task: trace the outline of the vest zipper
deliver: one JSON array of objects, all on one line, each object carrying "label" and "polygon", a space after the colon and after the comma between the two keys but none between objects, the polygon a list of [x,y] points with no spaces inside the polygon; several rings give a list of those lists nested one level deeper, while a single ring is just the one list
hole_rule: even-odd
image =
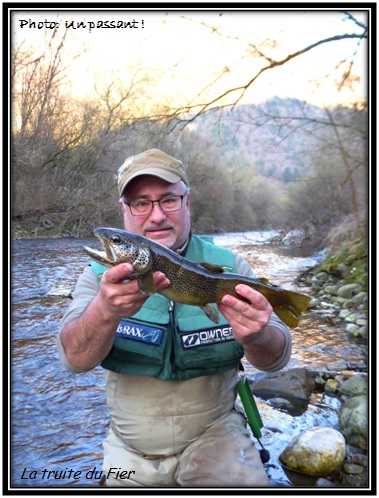
[{"label": "vest zipper", "polygon": [[173,327],[174,327],[174,313],[175,303],[173,301],[169,300],[168,309],[170,320],[170,326]]},{"label": "vest zipper", "polygon": [[172,372],[176,373],[176,368],[174,362],[174,341],[175,327],[174,316],[175,304],[174,302],[170,300],[168,305],[169,319],[170,323],[171,339],[171,347],[170,360]]}]

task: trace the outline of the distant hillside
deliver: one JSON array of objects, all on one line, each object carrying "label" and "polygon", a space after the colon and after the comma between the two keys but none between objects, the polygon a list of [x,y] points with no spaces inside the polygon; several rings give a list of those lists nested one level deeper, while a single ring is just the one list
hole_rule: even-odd
[{"label": "distant hillside", "polygon": [[281,99],[276,97],[260,105],[239,105],[234,108],[221,109],[209,112],[203,115],[195,121],[195,129],[211,140],[213,146],[219,150],[221,156],[227,158],[238,157],[238,161],[257,172],[264,176],[286,181],[295,180],[311,171],[314,158],[318,158],[324,147],[323,139],[326,129],[330,124],[324,110],[295,99]]}]

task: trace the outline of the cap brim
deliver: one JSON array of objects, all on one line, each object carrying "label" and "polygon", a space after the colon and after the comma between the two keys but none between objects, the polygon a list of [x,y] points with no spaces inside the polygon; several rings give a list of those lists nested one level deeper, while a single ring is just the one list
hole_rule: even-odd
[{"label": "cap brim", "polygon": [[161,169],[155,168],[149,168],[142,170],[135,173],[130,176],[122,187],[121,194],[130,182],[134,179],[140,176],[147,175],[154,176],[162,179],[170,183],[176,183],[182,180],[182,178],[176,174],[165,171]]}]

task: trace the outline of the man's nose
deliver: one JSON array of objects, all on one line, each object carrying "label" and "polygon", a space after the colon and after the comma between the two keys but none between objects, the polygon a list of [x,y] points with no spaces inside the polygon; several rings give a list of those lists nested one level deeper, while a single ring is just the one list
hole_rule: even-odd
[{"label": "man's nose", "polygon": [[152,210],[150,214],[150,219],[155,222],[159,222],[165,219],[166,218],[166,214],[165,213],[160,206],[158,202],[153,202]]}]

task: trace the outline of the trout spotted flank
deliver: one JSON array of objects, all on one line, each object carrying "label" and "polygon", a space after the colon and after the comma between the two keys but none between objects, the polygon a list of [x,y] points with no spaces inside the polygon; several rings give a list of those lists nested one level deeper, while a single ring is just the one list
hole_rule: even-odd
[{"label": "trout spotted flank", "polygon": [[219,323],[219,312],[209,303],[220,303],[224,295],[228,294],[238,298],[244,300],[235,290],[236,285],[245,284],[264,295],[279,318],[288,326],[292,328],[296,327],[301,313],[306,310],[311,299],[310,297],[269,284],[267,280],[255,279],[232,273],[227,273],[226,268],[208,263],[195,263],[179,255],[173,251],[145,237],[118,229],[110,228],[97,228],[94,233],[102,243],[104,251],[99,251],[88,247],[84,247],[85,252],[96,261],[109,267],[122,263],[129,263],[133,265],[134,271],[129,277],[138,279],[139,287],[142,291],[148,294],[154,294],[156,290],[153,279],[153,271],[162,271],[170,281],[170,286],[158,292],[172,301],[188,305],[199,306],[214,323]]}]

